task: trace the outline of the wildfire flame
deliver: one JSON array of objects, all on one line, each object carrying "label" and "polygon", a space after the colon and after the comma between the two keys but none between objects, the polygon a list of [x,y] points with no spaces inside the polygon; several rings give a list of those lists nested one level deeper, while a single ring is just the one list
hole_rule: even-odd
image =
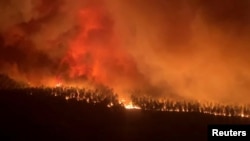
[{"label": "wildfire flame", "polygon": [[128,103],[130,104],[125,104],[124,107],[129,110],[133,109],[140,110],[141,108],[132,104],[132,102]]},{"label": "wildfire flame", "polygon": [[[28,82],[33,86],[39,86],[62,87],[62,84],[66,86],[88,86],[96,88],[107,86],[114,89],[120,96],[129,97],[131,90],[140,90],[147,95],[169,97],[183,97],[189,99],[203,99],[223,101],[241,104],[250,102],[250,91],[249,42],[249,5],[247,1],[229,1],[225,7],[224,2],[199,0],[199,2],[183,1],[178,2],[168,1],[163,2],[148,0],[143,1],[115,0],[68,0],[58,1],[40,0],[36,2],[29,0],[21,1],[14,0],[0,4],[1,15],[0,30],[0,73],[6,74],[19,81]],[[123,105],[128,109],[137,109],[133,103],[129,102]],[[171,111],[189,111],[186,109],[167,109]],[[54,81],[55,77],[61,81]]]},{"label": "wildfire flame", "polygon": [[59,87],[63,86],[62,85],[62,83],[58,83],[54,86]]}]

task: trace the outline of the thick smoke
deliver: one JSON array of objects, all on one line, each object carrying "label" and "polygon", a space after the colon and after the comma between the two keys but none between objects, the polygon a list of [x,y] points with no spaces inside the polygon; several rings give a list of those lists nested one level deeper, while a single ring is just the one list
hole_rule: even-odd
[{"label": "thick smoke", "polygon": [[79,0],[72,1],[68,0],[57,0],[53,1],[47,0],[1,0],[0,5],[1,16],[0,21],[0,71],[7,74],[16,79],[25,81],[35,85],[46,85],[53,86],[59,82],[72,85],[93,86],[105,85],[111,87],[123,97],[128,97],[132,91],[153,96],[183,98],[224,102],[247,103],[250,99],[250,58],[248,54],[250,50],[250,2],[246,0],[195,0],[191,1],[181,0]]}]

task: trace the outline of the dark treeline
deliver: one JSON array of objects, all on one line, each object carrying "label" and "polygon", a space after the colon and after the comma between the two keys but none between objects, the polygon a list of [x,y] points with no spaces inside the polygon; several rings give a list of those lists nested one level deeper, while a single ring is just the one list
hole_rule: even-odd
[{"label": "dark treeline", "polygon": [[[104,108],[111,108],[124,109],[124,106],[119,99],[118,95],[113,92],[113,90],[107,87],[101,87],[98,89],[93,89],[95,90],[90,89],[71,87],[66,87],[62,86],[58,87],[30,87],[24,83],[17,82],[6,75],[0,74],[0,87],[1,93],[24,94],[26,95],[48,97],[56,97],[59,99],[63,99],[69,101],[73,101],[90,105],[100,106]],[[234,104],[234,105],[225,104],[206,101],[201,102],[194,100],[180,100],[164,98],[160,99],[156,99],[148,96],[143,96],[139,93],[140,94],[133,93],[131,97],[132,104],[144,110],[149,111],[149,110],[154,111],[177,112],[196,112],[200,113],[216,115],[221,116],[225,116],[250,117],[250,105],[245,104],[239,105]]]},{"label": "dark treeline", "polygon": [[193,101],[170,99],[156,99],[146,96],[140,96],[132,95],[131,98],[134,105],[137,106],[141,107],[142,110],[166,111],[173,112],[171,111],[180,112],[197,112],[201,113],[217,115],[222,116],[233,116],[246,117],[250,117],[250,106],[249,104],[235,105],[224,104],[211,102],[201,102],[193,100]]},{"label": "dark treeline", "polygon": [[[44,97],[49,98],[53,97],[67,101],[72,101],[95,106],[99,106],[104,108],[123,109],[124,111],[124,104],[119,101],[118,95],[113,92],[113,90],[107,87],[103,87],[99,89],[93,89],[95,90],[90,89],[71,87],[22,87],[10,88],[0,88],[2,94],[3,93],[20,94],[33,96],[34,97]],[[194,100],[186,100],[166,99],[168,98],[161,99],[157,99],[150,97],[146,96],[142,96],[132,95],[131,100],[134,106],[140,107],[141,110],[148,111],[176,112],[194,112],[206,114],[210,114],[220,116],[227,116],[231,117],[233,116],[250,118],[250,105],[245,104],[237,105],[236,104],[232,105],[212,102],[201,102]]]},{"label": "dark treeline", "polygon": [[69,87],[25,87],[23,88],[4,88],[0,89],[1,93],[6,94],[6,93],[10,94],[23,95],[29,95],[34,97],[34,98],[38,97],[42,99],[43,98],[47,98],[47,99],[55,97],[58,99],[61,99],[65,101],[72,101],[85,104],[96,106],[100,106],[104,108],[123,108],[122,102],[121,104],[118,99],[118,95],[113,92],[113,90],[106,87],[104,87],[100,89],[96,89],[94,90],[81,88]]}]

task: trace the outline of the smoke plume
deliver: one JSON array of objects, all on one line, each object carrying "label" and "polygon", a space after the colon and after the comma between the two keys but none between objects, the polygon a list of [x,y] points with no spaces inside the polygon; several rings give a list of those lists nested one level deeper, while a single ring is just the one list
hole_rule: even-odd
[{"label": "smoke plume", "polygon": [[0,72],[4,73],[17,80],[28,82],[32,85],[44,85],[53,86],[58,82],[68,85],[91,87],[96,87],[104,85],[113,88],[120,96],[128,98],[131,92],[139,90],[138,94],[145,94],[154,97],[170,97],[236,103],[250,103],[250,58],[248,53],[250,49],[250,0],[195,0],[191,1],[179,0],[78,0],[71,1],[67,0],[0,0]]}]

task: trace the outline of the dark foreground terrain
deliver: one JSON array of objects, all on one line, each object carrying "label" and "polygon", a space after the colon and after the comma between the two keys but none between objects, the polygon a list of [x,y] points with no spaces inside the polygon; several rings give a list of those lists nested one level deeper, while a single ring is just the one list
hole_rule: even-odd
[{"label": "dark foreground terrain", "polygon": [[45,141],[50,140],[78,140],[107,140],[111,141],[134,140],[138,141],[155,140],[198,140],[200,141],[207,140],[207,124],[249,124],[250,120],[246,118],[233,117],[222,117],[197,113],[158,112],[154,111],[126,110],[121,107],[115,107],[109,108],[101,103],[99,104],[92,104],[81,102],[74,100],[65,100],[65,98],[46,95],[28,95],[3,91],[0,92],[0,140],[33,140],[31,141],[41,140]]}]

